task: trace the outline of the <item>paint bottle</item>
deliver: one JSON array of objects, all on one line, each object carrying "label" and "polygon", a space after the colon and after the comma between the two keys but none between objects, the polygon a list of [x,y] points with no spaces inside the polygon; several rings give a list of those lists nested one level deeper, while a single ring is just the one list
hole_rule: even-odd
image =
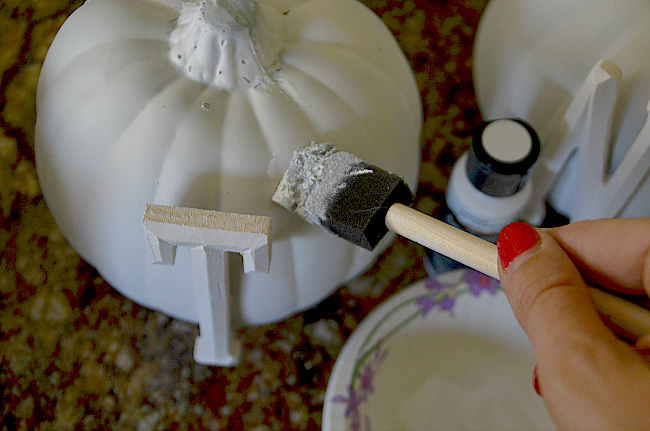
[{"label": "paint bottle", "polygon": [[[449,210],[443,220],[449,224],[493,242],[503,227],[512,222],[520,220],[531,200],[533,188],[528,175],[540,153],[540,144],[537,134],[529,124],[519,119],[501,119],[483,123],[474,133],[470,149],[459,158],[452,170],[446,192],[446,203]],[[430,276],[453,269],[462,267],[462,264],[430,250],[425,258],[425,265]]]}]

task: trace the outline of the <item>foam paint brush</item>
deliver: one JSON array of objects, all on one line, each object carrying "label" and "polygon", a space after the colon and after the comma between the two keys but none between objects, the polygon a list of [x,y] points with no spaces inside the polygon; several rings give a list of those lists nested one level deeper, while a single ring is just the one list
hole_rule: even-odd
[{"label": "foam paint brush", "polygon": [[[373,250],[389,230],[494,278],[499,280],[497,250],[495,244],[449,225],[410,207],[414,198],[408,186],[401,177],[366,162],[356,156],[325,143],[312,143],[305,148],[295,152],[289,166],[272,198],[275,202],[296,213],[305,220],[368,250]],[[594,302],[599,311],[629,336],[637,338],[650,332],[650,312],[630,302],[595,288],[590,288]]]},{"label": "foam paint brush", "polygon": [[390,230],[428,248],[445,255],[498,279],[494,245],[477,237],[424,214],[409,207],[413,200],[413,196],[408,186],[401,177],[366,162],[356,156],[325,143],[313,143],[307,147],[295,152],[289,166],[272,198],[275,202],[295,212],[305,220],[368,250],[373,250],[379,242]]}]

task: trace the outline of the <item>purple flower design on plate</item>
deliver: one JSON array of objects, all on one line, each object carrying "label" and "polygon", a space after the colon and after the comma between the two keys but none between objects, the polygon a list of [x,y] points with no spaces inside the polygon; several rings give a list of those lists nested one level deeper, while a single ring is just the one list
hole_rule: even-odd
[{"label": "purple flower design on plate", "polygon": [[[350,420],[350,429],[354,431],[361,430],[362,419],[359,410],[359,406],[367,400],[369,394],[374,391],[373,380],[377,368],[380,364],[388,356],[388,348],[382,348],[381,340],[375,347],[375,353],[369,363],[365,364],[352,380],[351,384],[347,388],[348,393],[347,396],[340,395],[333,398],[333,402],[346,404],[344,415]],[[366,416],[364,421],[366,430],[370,430],[370,418]],[[358,380],[358,390],[355,384]]]},{"label": "purple flower design on plate", "polygon": [[455,283],[443,283],[436,278],[429,278],[424,282],[425,288],[433,292],[439,292],[451,289],[455,286]]},{"label": "purple flower design on plate", "polygon": [[454,315],[453,310],[456,301],[456,297],[452,296],[453,297],[446,297],[441,300],[438,305],[438,306],[440,310],[449,312],[449,314],[453,316]]},{"label": "purple flower design on plate", "polygon": [[422,314],[422,318],[426,318],[431,311],[436,307],[442,311],[446,311],[453,315],[453,309],[455,302],[455,298],[452,289],[456,287],[456,283],[444,283],[436,278],[428,278],[424,284],[426,289],[432,293],[417,298],[416,303]]},{"label": "purple flower design on plate", "polygon": [[[453,317],[455,305],[458,297],[468,294],[478,297],[485,290],[494,296],[500,288],[500,283],[496,280],[475,270],[465,269],[459,281],[452,283],[445,283],[436,278],[429,278],[424,283],[425,293],[414,299],[415,309],[412,314],[390,332],[386,334],[356,359],[356,365],[346,395],[335,396],[331,401],[345,404],[344,416],[349,422],[350,429],[354,431],[370,430],[370,416],[361,417],[360,407],[375,390],[373,382],[379,366],[388,355],[388,348],[383,346],[387,339],[397,333],[399,329],[420,316],[425,319],[431,311],[436,309],[441,312],[446,312]],[[392,314],[406,305],[413,304],[412,299],[396,306],[388,315]]]},{"label": "purple flower design on plate", "polygon": [[439,299],[433,296],[428,295],[426,296],[421,296],[415,301],[419,308],[423,318],[426,318],[429,313],[435,308],[438,307],[439,310],[449,312],[453,317],[453,308],[455,304],[455,297],[451,296],[444,296]]},{"label": "purple flower design on plate", "polygon": [[348,386],[348,396],[338,395],[331,400],[337,403],[345,403],[345,417],[350,419],[352,421],[351,428],[355,431],[359,429],[359,405],[366,400],[365,394],[358,394],[353,386]]},{"label": "purple flower design on plate", "polygon": [[471,293],[475,296],[479,296],[481,292],[486,291],[494,295],[500,286],[499,281],[491,277],[479,272],[471,269],[466,271],[463,275],[462,279],[469,285]]},{"label": "purple flower design on plate", "polygon": [[420,296],[416,302],[421,311],[423,318],[426,318],[430,311],[434,309],[436,305],[436,301],[433,297],[429,296]]},{"label": "purple flower design on plate", "polygon": [[372,383],[373,378],[375,373],[373,368],[371,364],[366,364],[362,370],[359,374],[360,386],[361,391],[365,394],[372,393],[374,390]]}]

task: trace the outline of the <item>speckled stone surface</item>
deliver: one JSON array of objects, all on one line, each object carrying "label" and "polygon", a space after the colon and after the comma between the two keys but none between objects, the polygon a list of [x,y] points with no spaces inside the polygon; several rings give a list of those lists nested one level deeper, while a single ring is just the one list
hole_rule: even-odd
[{"label": "speckled stone surface", "polygon": [[[390,295],[427,275],[422,264],[423,248],[399,238],[365,275],[339,290],[316,307],[275,324],[240,330],[238,334],[243,343],[243,357],[239,367],[222,369],[193,363],[192,352],[198,327],[137,305],[116,292],[70,247],[57,228],[43,200],[36,175],[33,145],[36,83],[42,61],[57,29],[81,1],[51,0],[5,0],[0,3],[0,293],[0,429],[212,429],[320,429],[325,390],[335,361],[346,339],[370,310]],[[364,0],[392,30],[413,67],[421,93],[424,112],[421,173],[415,207],[440,217],[445,187],[453,163],[469,145],[469,132],[481,122],[472,87],[471,58],[474,35],[487,0]]]}]

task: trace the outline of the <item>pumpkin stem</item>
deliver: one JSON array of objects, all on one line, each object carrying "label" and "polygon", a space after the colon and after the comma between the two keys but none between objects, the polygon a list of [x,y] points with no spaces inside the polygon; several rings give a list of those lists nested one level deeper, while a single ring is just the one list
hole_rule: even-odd
[{"label": "pumpkin stem", "polygon": [[227,11],[233,18],[237,22],[250,30],[253,26],[252,18],[254,19],[260,6],[253,0],[241,1],[243,0],[217,0],[217,3]]},{"label": "pumpkin stem", "polygon": [[255,0],[204,0],[200,1],[183,1],[176,26],[170,36],[171,45],[170,58],[187,77],[220,89],[232,91],[254,87],[270,81],[269,73],[282,67],[279,60],[283,42],[280,14],[270,6],[260,5]]}]

